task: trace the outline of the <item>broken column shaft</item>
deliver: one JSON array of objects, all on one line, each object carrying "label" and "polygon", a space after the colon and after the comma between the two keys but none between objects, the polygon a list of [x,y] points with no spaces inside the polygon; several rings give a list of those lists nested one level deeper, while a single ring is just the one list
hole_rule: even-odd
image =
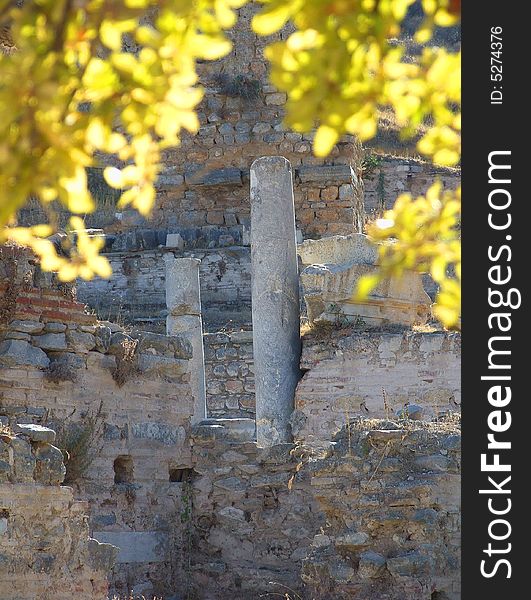
[{"label": "broken column shaft", "polygon": [[300,333],[299,290],[292,174],[290,162],[282,157],[264,157],[254,161],[250,172],[251,224],[251,252],[253,347],[255,371],[257,443],[264,447],[291,441],[291,430],[289,422],[294,406],[295,388],[300,377]]},{"label": "broken column shaft", "polygon": [[172,253],[164,256],[166,270],[166,301],[168,312],[166,329],[168,335],[182,335],[191,342],[193,353],[190,371],[190,383],[194,400],[194,411],[192,417],[192,423],[196,423],[206,418],[206,394],[203,337],[200,294],[199,271],[200,260],[193,258],[175,258]]}]

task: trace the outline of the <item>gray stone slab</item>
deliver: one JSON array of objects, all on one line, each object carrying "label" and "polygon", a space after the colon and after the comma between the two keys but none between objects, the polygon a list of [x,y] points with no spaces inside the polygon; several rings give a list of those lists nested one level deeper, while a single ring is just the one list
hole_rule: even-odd
[{"label": "gray stone slab", "polygon": [[185,180],[187,184],[192,185],[219,186],[222,185],[242,185],[241,172],[239,168],[225,168],[208,171],[204,169],[191,170],[185,173]]},{"label": "gray stone slab", "polygon": [[55,441],[56,435],[55,431],[47,427],[36,424],[18,424],[14,426],[14,431],[17,433],[23,434],[28,436],[30,440],[37,442],[46,442],[51,444]]},{"label": "gray stone slab", "polygon": [[146,563],[158,563],[167,561],[169,557],[169,541],[166,533],[154,531],[156,532],[94,532],[94,538],[100,542],[114,545],[120,549],[116,560],[117,564]]},{"label": "gray stone slab", "polygon": [[309,183],[313,182],[322,183],[330,183],[343,184],[357,177],[349,165],[317,165],[315,166],[307,166],[301,167],[296,171],[297,175],[302,183]]},{"label": "gray stone slab", "polygon": [[135,423],[131,425],[131,433],[134,438],[144,439],[156,441],[166,445],[174,445],[178,442],[182,444],[186,437],[186,432],[182,426],[177,427],[158,422],[145,422],[141,423]]},{"label": "gray stone slab", "polygon": [[0,343],[0,365],[7,367],[23,365],[26,366],[32,366],[40,368],[45,368],[49,366],[49,359],[45,352],[39,348],[32,346],[29,342],[22,340],[12,340],[10,339]]}]

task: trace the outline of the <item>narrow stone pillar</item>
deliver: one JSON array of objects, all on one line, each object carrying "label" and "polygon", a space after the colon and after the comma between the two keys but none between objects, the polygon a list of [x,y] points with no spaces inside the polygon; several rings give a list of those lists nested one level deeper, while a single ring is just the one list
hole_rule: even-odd
[{"label": "narrow stone pillar", "polygon": [[291,441],[291,430],[289,420],[294,408],[294,393],[300,374],[299,364],[301,351],[298,267],[297,260],[292,170],[289,161],[282,157],[272,156],[258,159],[253,162],[250,173],[251,225],[251,254],[253,349],[255,370],[257,442],[259,446],[266,447]]},{"label": "narrow stone pillar", "polygon": [[192,258],[175,258],[172,253],[164,254],[166,279],[166,303],[168,310],[166,327],[167,335],[182,335],[190,341],[193,351],[193,357],[191,361],[191,386],[194,399],[194,411],[192,417],[192,425],[206,418],[206,394],[203,337],[200,294],[199,271],[200,260]]}]

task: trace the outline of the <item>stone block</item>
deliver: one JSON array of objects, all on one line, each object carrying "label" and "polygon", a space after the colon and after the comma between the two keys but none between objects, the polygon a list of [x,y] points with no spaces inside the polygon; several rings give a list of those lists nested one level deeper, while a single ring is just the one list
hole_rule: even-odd
[{"label": "stone block", "polygon": [[150,440],[158,442],[168,446],[172,446],[178,444],[182,445],[184,443],[186,436],[186,430],[181,426],[169,425],[165,423],[155,422],[145,422],[141,423],[133,423],[131,426],[131,434],[133,438]]},{"label": "stone block", "polygon": [[285,104],[287,97],[285,93],[278,92],[274,93],[266,94],[265,101],[266,105],[281,106]]},{"label": "stone block", "polygon": [[46,485],[60,485],[63,481],[66,473],[66,469],[63,460],[63,455],[60,449],[50,444],[42,443],[37,443],[34,452],[36,461],[34,474],[36,482]]},{"label": "stone block", "polygon": [[189,361],[165,356],[157,356],[149,354],[138,354],[137,365],[139,370],[146,375],[153,375],[165,377],[169,377],[176,379],[189,372]]},{"label": "stone block", "polygon": [[33,442],[41,442],[52,443],[55,441],[56,435],[55,431],[47,427],[36,424],[18,424],[13,427],[15,432],[26,436]]},{"label": "stone block", "polygon": [[184,184],[184,178],[182,174],[175,172],[169,169],[162,171],[159,175],[156,183],[157,187],[168,186],[180,186]]},{"label": "stone block", "polygon": [[95,342],[95,348],[98,352],[105,353],[109,350],[110,345],[111,341],[111,334],[112,336],[111,328],[104,325],[97,325],[94,332]]},{"label": "stone block", "polygon": [[86,354],[94,348],[96,344],[95,336],[90,333],[80,332],[82,331],[69,330],[66,335],[66,339],[69,347],[72,351],[79,353]]},{"label": "stone block", "polygon": [[382,555],[372,551],[368,551],[361,553],[358,568],[358,576],[362,579],[368,579],[377,578],[383,575],[385,571],[386,559]]},{"label": "stone block", "polygon": [[173,336],[135,330],[131,333],[131,337],[138,340],[137,353],[165,356],[173,358],[186,359],[192,358],[192,346],[189,340],[181,335],[175,335]]},{"label": "stone block", "polygon": [[304,265],[310,265],[319,264],[321,265],[332,264],[336,265],[353,262],[360,264],[374,265],[377,259],[377,246],[369,240],[366,235],[354,233],[346,236],[332,236],[316,240],[306,240],[297,246],[297,253],[300,257]]},{"label": "stone block", "polygon": [[10,442],[13,452],[13,462],[14,480],[18,483],[29,483],[33,482],[34,473],[36,462],[30,443],[21,438],[13,438]]},{"label": "stone block", "polygon": [[397,324],[404,325],[425,324],[430,314],[431,300],[424,290],[420,274],[410,271],[404,273],[398,278],[393,278],[382,281],[369,295],[366,299],[358,300],[355,295],[360,278],[365,275],[370,275],[377,271],[377,267],[355,262],[341,264],[315,264],[305,268],[301,274],[301,280],[310,323],[319,318],[335,322],[339,317],[356,323],[359,319],[372,324]]},{"label": "stone block", "polygon": [[412,552],[406,555],[387,559],[387,570],[393,575],[397,577],[411,577],[420,574],[426,575],[430,573],[432,569],[431,561],[429,556],[424,555],[419,552]]},{"label": "stone block", "polygon": [[46,354],[42,349],[32,346],[29,342],[21,340],[6,340],[0,343],[0,365],[5,367],[26,366],[36,367],[43,369],[48,367],[50,361]]},{"label": "stone block", "polygon": [[117,546],[109,543],[101,543],[98,539],[89,538],[87,542],[87,564],[95,571],[102,571],[106,573],[112,569],[115,563],[120,550]]},{"label": "stone block", "polygon": [[329,183],[344,184],[357,177],[349,165],[311,165],[307,166],[299,167],[296,171],[298,177],[302,183],[315,183],[324,184]]},{"label": "stone block", "polygon": [[94,531],[94,537],[101,543],[110,544],[119,548],[116,558],[116,564],[153,563],[166,562],[169,558],[169,540],[167,534],[157,531],[138,531],[112,532]]},{"label": "stone block", "polygon": [[67,345],[65,333],[44,333],[43,335],[35,336],[33,338],[33,345],[44,350],[59,351],[63,350],[67,350],[68,346]]},{"label": "stone block", "polygon": [[335,542],[336,547],[349,551],[355,551],[362,547],[366,546],[369,540],[369,536],[365,532],[349,531],[340,536],[336,537]]},{"label": "stone block", "polygon": [[9,323],[9,329],[16,331],[29,334],[36,334],[41,332],[44,328],[44,323],[36,321],[28,320],[14,320]]},{"label": "stone block", "polygon": [[240,169],[232,167],[207,171],[203,168],[193,170],[185,173],[185,180],[187,184],[192,185],[215,186],[229,186],[240,185],[242,184],[241,173]]},{"label": "stone block", "polygon": [[184,250],[185,245],[185,241],[179,233],[168,233],[166,239],[166,247],[170,248],[174,248],[180,250],[180,251]]},{"label": "stone block", "polygon": [[48,333],[61,333],[65,331],[66,331],[67,326],[63,323],[57,322],[47,322],[44,327],[44,331]]}]

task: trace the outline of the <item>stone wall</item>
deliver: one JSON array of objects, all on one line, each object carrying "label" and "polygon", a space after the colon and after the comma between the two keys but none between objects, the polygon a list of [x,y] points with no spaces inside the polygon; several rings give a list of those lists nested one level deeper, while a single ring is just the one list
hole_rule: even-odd
[{"label": "stone wall", "polygon": [[[79,298],[90,305],[101,318],[135,325],[164,333],[166,319],[165,284],[165,268],[161,248],[147,251],[126,251],[107,255],[113,270],[113,275],[109,280],[96,279],[90,282],[79,281],[78,286]],[[207,250],[176,251],[175,255],[201,259],[200,273],[203,320],[207,330],[223,327],[233,322],[239,325],[251,322],[250,273],[250,247],[226,247]]]},{"label": "stone wall", "polygon": [[325,523],[315,501],[309,494],[309,473],[300,471],[302,455],[293,444],[284,444],[262,451],[251,438],[244,438],[216,425],[195,427],[193,441],[196,476],[192,482],[193,492],[194,535],[190,579],[192,588],[202,600],[216,600],[229,597],[235,600],[281,595],[302,591],[300,576],[303,558],[308,554],[314,535]]},{"label": "stone wall", "polygon": [[363,600],[401,600],[406,597],[422,600],[438,597],[459,600],[460,506],[460,434],[459,421],[454,417],[438,423],[407,421],[398,422],[371,420],[354,421],[341,431],[325,454],[316,454],[308,447],[284,444],[265,450],[218,425],[200,425],[194,429],[194,451],[196,475],[193,481],[193,549],[190,567],[190,587],[204,600],[229,597],[239,599],[288,594],[303,600],[359,598]]},{"label": "stone wall", "polygon": [[[250,28],[250,20],[258,7],[252,3],[240,9],[239,24],[230,32],[234,45],[231,55],[219,61],[198,64],[200,80],[205,89],[205,96],[198,109],[200,129],[196,136],[184,134],[179,147],[167,151],[163,156],[164,168],[159,177],[155,208],[148,223],[134,211],[118,209],[116,205],[116,194],[105,185],[100,171],[94,170],[90,173],[91,186],[98,203],[98,210],[86,219],[90,227],[103,227],[107,232],[124,231],[138,227],[163,228],[174,231],[190,227],[206,230],[213,227],[242,230],[249,222],[249,168],[254,159],[266,155],[280,155],[288,158],[296,170],[295,193],[298,226],[306,235],[317,236],[351,232],[362,197],[360,145],[353,136],[347,136],[336,146],[327,160],[317,159],[312,154],[312,136],[286,130],[282,123],[286,96],[275,89],[268,81],[267,64],[262,52],[267,42],[286,34],[282,32],[267,39],[255,35]],[[34,222],[43,216],[36,206],[29,206],[21,214],[21,222]]]},{"label": "stone wall", "polygon": [[241,330],[243,331],[223,332],[204,335],[205,363],[205,368],[207,384],[207,407],[209,416],[238,417],[253,417],[255,412],[254,373],[252,330]]},{"label": "stone wall", "polygon": [[319,443],[328,440],[354,416],[377,418],[393,416],[401,411],[417,418],[432,418],[451,410],[459,410],[461,400],[460,383],[460,335],[445,332],[421,333],[406,331],[395,333],[361,332],[351,328],[337,331],[327,328],[320,337],[318,329],[304,337],[301,367],[305,373],[298,385],[295,398],[295,411],[292,421],[295,436],[307,442]]},{"label": "stone wall", "polygon": [[461,440],[459,419],[453,416],[437,423],[401,422],[362,420],[349,423],[334,440],[334,444],[324,457],[310,464],[312,493],[326,516],[326,527],[314,537],[312,553],[304,560],[302,576],[315,600],[334,600],[355,598],[361,600],[432,600],[436,598],[460,600],[460,488],[460,448]]},{"label": "stone wall", "polygon": [[114,543],[122,548],[111,576],[112,590],[124,595],[132,589],[147,595],[167,593],[178,586],[180,571],[174,567],[180,563],[182,495],[183,482],[192,465],[189,433],[193,402],[190,386],[189,361],[192,355],[190,343],[180,337],[130,331],[128,335],[119,326],[99,323],[93,315],[83,312],[83,305],[67,297],[39,272],[33,262],[23,255],[16,259],[17,276],[8,283],[10,303],[5,309],[0,342],[0,410],[21,422],[52,424],[58,433],[57,445],[71,451],[71,460],[67,462],[67,483],[73,486],[76,497],[89,502],[90,531],[102,541]]},{"label": "stone wall", "polygon": [[461,169],[437,167],[432,164],[419,160],[397,157],[373,155],[373,165],[366,168],[363,175],[364,185],[364,200],[366,213],[369,217],[393,206],[398,195],[408,192],[415,196],[422,194],[433,184],[436,179],[440,179],[446,189],[455,189],[460,183]]},{"label": "stone wall", "polygon": [[[87,517],[88,505],[74,500],[71,488],[61,487],[65,472],[61,451],[53,445],[55,434],[50,429],[20,426],[18,435],[2,424],[0,432],[0,595],[4,600],[70,600],[77,598],[107,599],[108,584],[107,577],[116,556],[117,549],[89,537]],[[8,420],[5,415],[0,418],[4,422]]]}]

